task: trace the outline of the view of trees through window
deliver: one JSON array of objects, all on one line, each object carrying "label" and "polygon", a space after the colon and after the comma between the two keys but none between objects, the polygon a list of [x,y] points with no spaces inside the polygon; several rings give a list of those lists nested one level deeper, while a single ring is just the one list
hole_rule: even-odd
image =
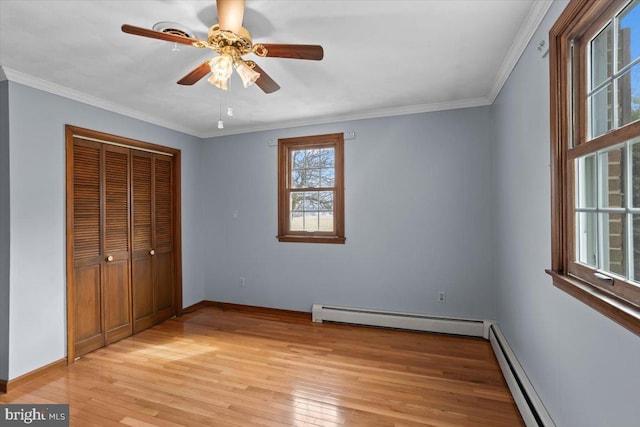
[{"label": "view of trees through window", "polygon": [[305,231],[310,232],[319,231],[334,232],[334,193],[333,188],[335,184],[335,150],[331,148],[322,148],[320,149],[296,149],[291,151],[290,191],[290,230],[295,231]]}]

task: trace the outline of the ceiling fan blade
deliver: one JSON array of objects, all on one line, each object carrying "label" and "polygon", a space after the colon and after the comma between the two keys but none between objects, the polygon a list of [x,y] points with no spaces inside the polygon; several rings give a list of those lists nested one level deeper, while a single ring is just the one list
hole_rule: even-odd
[{"label": "ceiling fan blade", "polygon": [[263,46],[267,49],[266,57],[274,57],[298,59],[317,60],[322,60],[324,54],[322,46],[318,45],[287,44],[263,44],[259,44]]},{"label": "ceiling fan blade", "polygon": [[185,44],[190,45],[194,45],[194,43],[203,43],[200,40],[192,38],[180,36],[174,34],[166,33],[125,24],[121,26],[121,30],[126,33],[140,36],[152,38],[171,42]]},{"label": "ceiling fan blade", "polygon": [[253,61],[246,61],[248,65],[252,66],[253,69],[261,75],[254,83],[263,90],[266,94],[272,93],[280,89],[280,86],[269,76]]},{"label": "ceiling fan blade", "polygon": [[211,72],[209,61],[207,60],[195,68],[176,83],[183,85],[192,85],[194,84]]},{"label": "ceiling fan blade", "polygon": [[216,0],[218,15],[218,22],[221,30],[225,30],[230,31],[236,34],[239,34],[242,27],[244,10],[244,0]]}]

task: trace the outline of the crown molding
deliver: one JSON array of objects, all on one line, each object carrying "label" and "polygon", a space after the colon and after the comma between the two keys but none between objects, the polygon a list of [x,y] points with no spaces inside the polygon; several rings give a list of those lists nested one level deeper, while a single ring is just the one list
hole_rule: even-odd
[{"label": "crown molding", "polygon": [[522,26],[496,76],[493,86],[487,96],[491,103],[493,103],[528,45],[543,19],[553,2],[553,0],[542,0],[540,1],[534,1],[530,10]]},{"label": "crown molding", "polygon": [[7,76],[6,75],[2,66],[0,66],[0,82],[8,80]]},{"label": "crown molding", "polygon": [[127,107],[114,103],[59,85],[4,67],[0,67],[0,77],[4,75],[7,80],[40,90],[86,104],[102,109],[170,129],[190,135],[202,138],[203,136],[196,133],[191,129],[186,128],[174,122],[169,122]]},{"label": "crown molding", "polygon": [[272,130],[343,122],[415,114],[476,107],[491,105],[492,103],[488,98],[484,97],[470,99],[448,102],[433,103],[373,110],[349,114],[332,115],[319,117],[311,119],[304,119],[289,121],[276,122],[259,126],[251,126],[233,129],[224,129],[207,135],[206,138],[213,138],[231,135],[241,134]]}]

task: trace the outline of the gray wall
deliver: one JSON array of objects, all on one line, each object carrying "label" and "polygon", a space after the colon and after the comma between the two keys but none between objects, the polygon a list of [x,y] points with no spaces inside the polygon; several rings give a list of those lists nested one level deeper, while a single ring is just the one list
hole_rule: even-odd
[{"label": "gray wall", "polygon": [[[492,220],[490,130],[490,107],[478,108],[366,120],[215,138],[204,142],[204,211],[207,219],[204,229],[207,243],[206,296],[211,300],[306,311],[315,303],[468,317],[493,318],[495,297],[492,273]],[[347,241],[344,246],[277,242],[277,147],[268,146],[267,140],[296,136],[341,132],[354,129],[357,139],[345,141],[345,225]],[[446,304],[437,303],[439,290],[447,292]],[[246,287],[239,286],[239,277],[246,277]],[[238,211],[239,219],[232,219],[233,209]]]},{"label": "gray wall", "polygon": [[201,221],[200,195],[200,139],[106,111],[9,81],[10,143],[10,291],[9,378],[14,378],[66,356],[65,258],[65,123],[182,149],[182,209],[184,305],[190,305],[204,298],[200,251],[201,243],[199,225]]},{"label": "gray wall", "polygon": [[9,243],[9,132],[8,81],[0,81],[0,380],[8,380],[9,332],[9,262],[10,258]]},{"label": "gray wall", "polygon": [[496,233],[495,264],[498,303],[497,310],[498,322],[533,384],[558,426],[604,426],[629,427],[639,425],[640,415],[637,394],[640,384],[640,338],[554,287],[543,269],[550,267],[550,246],[549,91],[548,59],[541,59],[533,43],[543,38],[566,5],[566,0],[553,5],[493,106],[495,125],[494,162],[495,226]]}]

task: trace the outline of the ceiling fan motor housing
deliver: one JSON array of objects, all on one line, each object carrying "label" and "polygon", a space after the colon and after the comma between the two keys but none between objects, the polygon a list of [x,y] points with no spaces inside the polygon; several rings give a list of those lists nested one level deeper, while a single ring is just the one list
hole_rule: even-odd
[{"label": "ceiling fan motor housing", "polygon": [[253,51],[252,38],[250,32],[246,28],[242,27],[239,34],[229,31],[220,29],[219,25],[217,24],[210,28],[207,42],[212,49],[218,53],[228,53],[231,51],[236,54],[231,56],[241,56],[249,53]]}]

